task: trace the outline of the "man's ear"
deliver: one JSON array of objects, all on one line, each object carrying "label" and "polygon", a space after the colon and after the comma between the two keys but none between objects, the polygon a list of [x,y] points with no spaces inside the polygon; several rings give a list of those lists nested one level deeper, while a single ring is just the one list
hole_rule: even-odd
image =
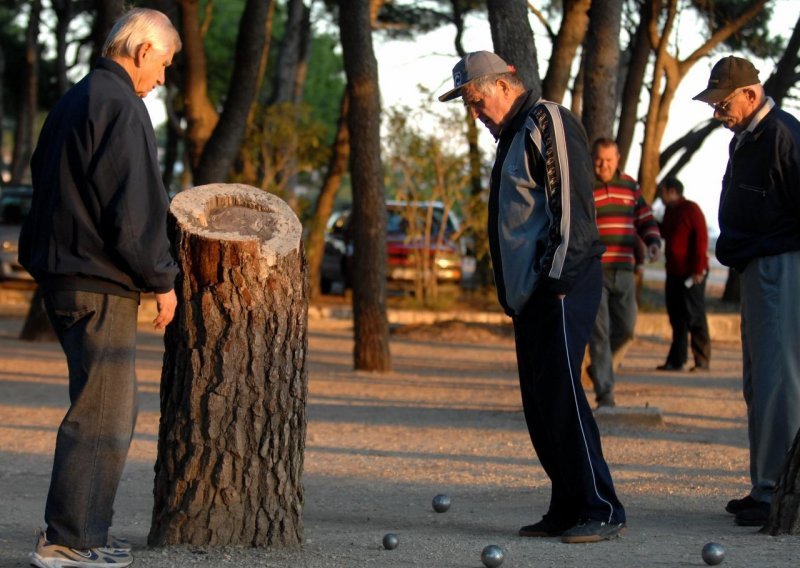
[{"label": "man's ear", "polygon": [[146,42],[137,46],[134,58],[135,64],[139,66],[143,65],[146,59],[152,55],[152,43]]}]

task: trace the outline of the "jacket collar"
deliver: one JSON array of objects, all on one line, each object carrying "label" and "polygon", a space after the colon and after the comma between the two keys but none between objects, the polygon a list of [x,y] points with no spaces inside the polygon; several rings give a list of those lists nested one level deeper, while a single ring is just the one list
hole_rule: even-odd
[{"label": "jacket collar", "polygon": [[500,139],[508,133],[515,133],[524,127],[527,118],[530,111],[541,99],[535,96],[532,91],[528,90],[525,94],[514,115],[507,120],[505,125],[500,133]]},{"label": "jacket collar", "polygon": [[105,57],[99,57],[96,62],[94,68],[100,70],[104,70],[118,76],[135,92],[134,85],[132,79],[126,70],[112,59]]}]

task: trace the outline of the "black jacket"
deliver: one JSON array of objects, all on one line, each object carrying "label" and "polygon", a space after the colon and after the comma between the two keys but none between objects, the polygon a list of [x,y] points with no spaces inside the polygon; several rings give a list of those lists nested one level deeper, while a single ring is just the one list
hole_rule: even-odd
[{"label": "black jacket", "polygon": [[584,272],[592,259],[600,257],[606,248],[599,241],[593,192],[594,175],[586,134],[577,117],[564,107],[535,97],[529,91],[514,115],[508,121],[500,135],[495,163],[492,171],[488,211],[489,243],[499,301],[508,315],[519,314],[535,290],[543,287],[555,294],[568,294],[577,278]]},{"label": "black jacket", "polygon": [[166,216],[169,204],[158,164],[156,141],[151,121],[143,101],[136,94],[130,77],[121,66],[109,59],[101,58],[93,70],[62,97],[50,113],[42,129],[31,165],[34,192],[31,211],[22,228],[19,255],[20,262],[42,286],[105,293],[137,298],[142,291],[166,292],[172,289],[177,272],[166,230]]},{"label": "black jacket", "polygon": [[730,157],[723,183],[719,212],[720,235],[716,245],[716,254],[721,264],[743,270],[751,259],[800,250],[800,121],[776,106],[760,121],[752,133],[748,134],[738,149],[734,150],[736,139],[731,142]]}]

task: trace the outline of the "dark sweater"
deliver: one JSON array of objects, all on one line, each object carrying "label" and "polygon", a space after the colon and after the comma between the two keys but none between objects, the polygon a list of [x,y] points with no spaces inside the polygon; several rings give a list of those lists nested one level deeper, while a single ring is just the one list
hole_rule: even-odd
[{"label": "dark sweater", "polygon": [[724,178],[719,210],[720,235],[716,245],[716,254],[721,264],[743,270],[753,258],[780,254],[800,250],[800,122],[791,115],[776,107],[771,110],[746,137],[738,148],[734,150],[736,139],[731,142],[729,163]]},{"label": "dark sweater", "polygon": [[708,237],[705,219],[702,212],[697,204],[682,198],[677,202],[667,207],[661,227],[661,233],[665,241],[666,273],[670,276],[683,279],[696,274],[704,274],[708,268]]},{"label": "dark sweater", "polygon": [[142,291],[166,292],[172,289],[177,272],[166,230],[168,198],[162,182],[153,127],[144,103],[136,94],[130,76],[121,66],[109,59],[101,58],[91,72],[65,94],[51,111],[42,129],[31,165],[34,190],[32,208],[21,232],[19,261],[41,285],[60,288],[105,293],[137,298]]}]

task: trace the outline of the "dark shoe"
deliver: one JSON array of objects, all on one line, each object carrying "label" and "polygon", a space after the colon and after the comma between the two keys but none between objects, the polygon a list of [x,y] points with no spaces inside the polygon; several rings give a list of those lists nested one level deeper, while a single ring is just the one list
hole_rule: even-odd
[{"label": "dark shoe", "polygon": [[656,369],[662,371],[680,371],[684,368],[681,366],[677,366],[670,363],[665,363],[665,364],[657,366]]},{"label": "dark shoe", "polygon": [[771,505],[769,503],[759,502],[754,506],[741,511],[736,514],[734,521],[737,526],[762,526],[766,524],[769,518],[769,514]]},{"label": "dark shoe", "polygon": [[688,370],[691,372],[704,372],[709,371],[709,366],[705,365],[695,365]]},{"label": "dark shoe", "polygon": [[561,542],[566,543],[590,543],[603,541],[618,537],[625,529],[625,523],[619,523],[615,522],[609,523],[596,520],[591,519],[580,522],[564,532],[561,536]]},{"label": "dark shoe", "polygon": [[749,495],[741,499],[735,499],[731,500],[727,503],[725,507],[725,511],[731,514],[735,515],[741,511],[755,507],[759,502],[757,501]]},{"label": "dark shoe", "polygon": [[546,518],[544,518],[535,524],[524,526],[518,530],[518,534],[522,537],[554,537],[561,536],[564,532],[565,528],[558,525],[554,522]]},{"label": "dark shoe", "polygon": [[612,408],[616,406],[614,397],[613,393],[609,392],[604,394],[597,397],[597,408],[605,407]]}]

